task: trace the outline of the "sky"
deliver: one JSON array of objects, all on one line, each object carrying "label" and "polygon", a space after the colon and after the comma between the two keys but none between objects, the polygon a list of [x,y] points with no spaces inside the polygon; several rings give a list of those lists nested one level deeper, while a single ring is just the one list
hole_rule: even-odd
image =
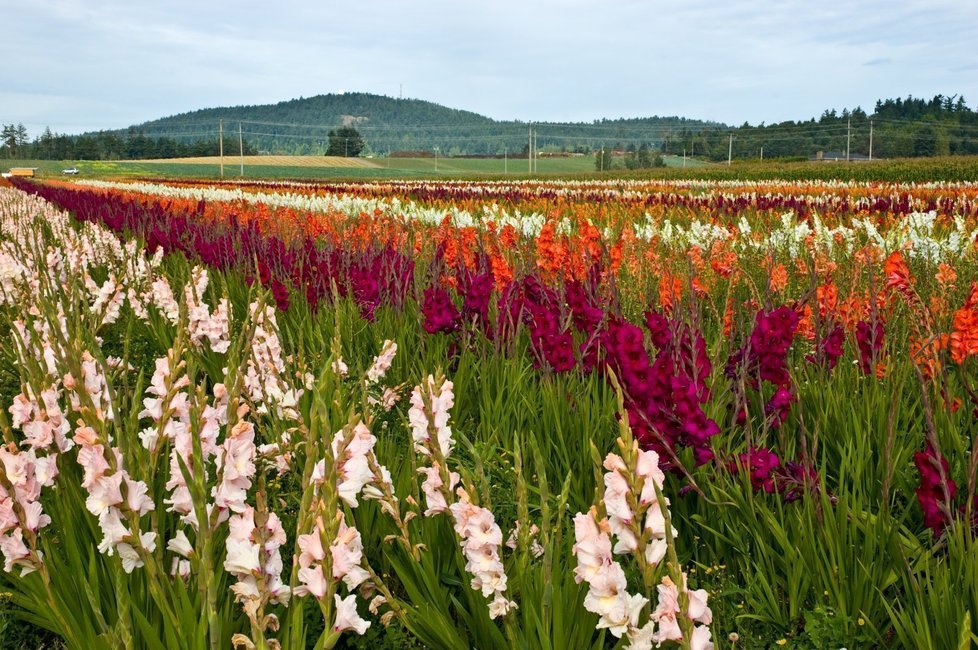
[{"label": "sky", "polygon": [[33,137],[47,126],[60,134],[117,128],[201,108],[272,103],[321,94],[354,91],[421,99],[498,118],[528,121],[589,121],[605,118],[677,115],[738,125],[817,117],[824,109],[860,106],[870,112],[878,98],[963,94],[970,107],[978,108],[978,0],[815,0],[774,2],[767,0],[358,0],[351,2],[291,0],[264,2],[209,0],[0,0],[0,124],[23,123]]}]

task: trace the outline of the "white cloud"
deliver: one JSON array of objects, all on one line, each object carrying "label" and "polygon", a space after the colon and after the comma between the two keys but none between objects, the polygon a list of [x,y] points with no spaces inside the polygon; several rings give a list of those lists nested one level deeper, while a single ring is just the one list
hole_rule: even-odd
[{"label": "white cloud", "polygon": [[505,119],[554,120],[665,114],[676,114],[736,123],[808,118],[827,108],[861,105],[866,108],[883,97],[962,93],[973,102],[978,96],[978,69],[969,65],[978,35],[978,4],[953,0],[780,2],[692,0],[680,3],[657,0],[574,0],[366,1],[344,5],[295,0],[276,3],[210,2],[125,3],[108,0],[56,0],[34,3],[0,0],[5,22],[0,59],[18,64],[0,66],[1,122],[49,120],[52,127],[108,128],[204,107],[264,103],[344,89],[397,95],[400,83],[408,95]]}]

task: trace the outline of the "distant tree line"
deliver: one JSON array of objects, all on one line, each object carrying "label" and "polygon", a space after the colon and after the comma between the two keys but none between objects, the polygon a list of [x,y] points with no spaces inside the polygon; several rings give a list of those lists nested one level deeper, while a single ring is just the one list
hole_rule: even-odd
[{"label": "distant tree line", "polygon": [[[132,129],[124,133],[108,131],[79,135],[55,134],[48,128],[40,135],[31,140],[23,124],[13,125],[3,125],[0,134],[0,158],[43,160],[128,160],[212,156],[219,155],[220,145],[218,138],[185,141],[172,137],[162,136],[154,138],[147,136],[140,130]],[[224,138],[224,154],[230,156],[239,154],[239,142],[236,135],[229,135]],[[243,154],[252,155],[257,153],[254,147],[247,141],[243,141]]]},{"label": "distant tree line", "polygon": [[873,114],[869,115],[861,108],[840,111],[826,110],[817,120],[781,122],[777,124],[752,126],[747,124],[734,128],[683,129],[662,141],[663,152],[675,155],[684,154],[719,161],[727,159],[732,140],[732,157],[739,159],[761,157],[762,148],[764,158],[810,158],[820,151],[845,153],[848,133],[850,154],[869,156],[872,121],[872,156],[882,158],[978,154],[978,113],[967,106],[964,97],[959,95],[938,95],[930,100],[911,97],[877,101]]}]

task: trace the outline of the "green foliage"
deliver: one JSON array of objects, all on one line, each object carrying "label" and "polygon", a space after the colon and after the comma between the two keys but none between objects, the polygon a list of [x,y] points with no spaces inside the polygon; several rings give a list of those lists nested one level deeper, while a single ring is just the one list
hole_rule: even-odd
[{"label": "green foliage", "polygon": [[[141,130],[131,129],[124,133],[105,131],[77,136],[53,133],[48,128],[31,142],[25,130],[9,143],[0,147],[0,158],[22,158],[40,160],[125,160],[160,159],[207,156],[218,156],[220,149],[220,139],[216,129],[202,134],[197,139],[189,140],[166,136],[148,137]],[[225,131],[223,146],[225,155],[235,154],[254,155],[257,151],[249,140],[241,140]]]},{"label": "green foliage", "polygon": [[684,129],[669,136],[661,146],[665,152],[679,155],[684,151],[716,161],[725,161],[728,155],[729,135],[733,134],[733,158],[738,159],[758,159],[763,148],[765,158],[813,157],[820,151],[844,155],[848,145],[850,154],[870,155],[870,125],[872,120],[872,157],[879,158],[961,155],[978,155],[978,113],[967,106],[963,97],[938,95],[928,100],[913,97],[879,100],[876,104],[874,113],[870,115],[858,107],[850,111],[827,110],[817,119],[782,122],[778,124],[700,129]]},{"label": "green foliage", "polygon": [[625,168],[629,170],[644,169],[659,167],[665,167],[665,163],[661,155],[657,154],[653,157],[651,148],[644,142],[637,150],[627,152],[624,158],[624,162]]},{"label": "green foliage", "polygon": [[[0,600],[0,646],[6,650],[60,650],[65,647],[61,638],[45,629],[19,617],[15,611],[11,609],[9,603]],[[0,585],[5,585],[4,579],[0,576]]]},{"label": "green foliage", "polygon": [[328,147],[326,151],[326,156],[358,157],[364,148],[364,141],[360,134],[355,128],[349,126],[345,126],[338,129],[329,131],[328,136]]},{"label": "green foliage", "polygon": [[595,171],[602,172],[612,171],[613,167],[613,158],[611,149],[601,147],[596,153],[594,165]]}]

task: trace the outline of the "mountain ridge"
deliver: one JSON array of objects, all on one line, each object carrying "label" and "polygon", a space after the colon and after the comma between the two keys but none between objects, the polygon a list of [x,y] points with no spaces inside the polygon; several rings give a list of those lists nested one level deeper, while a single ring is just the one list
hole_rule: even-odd
[{"label": "mountain ridge", "polygon": [[[471,111],[447,107],[427,100],[395,98],[367,93],[343,93],[294,98],[276,103],[204,108],[155,119],[114,131],[120,134],[136,131],[151,137],[169,137],[182,141],[216,138],[222,120],[225,136],[238,134],[239,123],[242,135],[258,151],[270,153],[315,154],[325,150],[329,130],[349,125],[360,131],[371,153],[405,150],[433,150],[436,146],[445,155],[518,153],[527,147],[530,123],[517,120],[498,120]],[[723,127],[718,123],[673,116],[652,116],[596,120],[592,122],[537,122],[537,147],[570,150],[591,150],[613,142],[644,143],[655,146],[682,130]]]}]

